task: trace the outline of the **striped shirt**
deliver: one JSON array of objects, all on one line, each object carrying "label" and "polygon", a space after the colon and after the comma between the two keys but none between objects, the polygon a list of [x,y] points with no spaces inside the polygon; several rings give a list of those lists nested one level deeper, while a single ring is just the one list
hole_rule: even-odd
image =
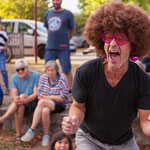
[{"label": "striped shirt", "polygon": [[7,35],[6,31],[2,30],[0,30],[0,50],[5,47],[5,44],[8,39],[8,35]]},{"label": "striped shirt", "polygon": [[42,94],[49,95],[58,95],[64,99],[64,104],[66,105],[68,104],[69,88],[68,83],[66,78],[63,74],[59,74],[53,82],[54,83],[50,83],[49,80],[49,78],[47,74],[44,74],[40,76],[38,87],[38,99]]}]

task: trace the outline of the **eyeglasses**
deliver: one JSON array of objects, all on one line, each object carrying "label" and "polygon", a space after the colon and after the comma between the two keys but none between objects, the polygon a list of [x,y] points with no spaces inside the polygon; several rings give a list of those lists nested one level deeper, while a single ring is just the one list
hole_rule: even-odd
[{"label": "eyeglasses", "polygon": [[102,40],[106,43],[108,44],[112,42],[111,41],[115,38],[115,42],[119,45],[124,45],[128,40],[127,36],[123,33],[118,33],[115,35],[111,35],[113,34],[109,31],[105,31],[101,36]]},{"label": "eyeglasses", "polygon": [[20,68],[16,69],[16,73],[17,72],[21,71],[19,70],[24,71],[25,69],[25,67]]}]

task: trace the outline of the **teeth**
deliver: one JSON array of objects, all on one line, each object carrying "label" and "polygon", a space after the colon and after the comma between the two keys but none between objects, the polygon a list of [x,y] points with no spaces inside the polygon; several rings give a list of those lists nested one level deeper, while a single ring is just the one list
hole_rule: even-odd
[{"label": "teeth", "polygon": [[110,51],[110,53],[118,53],[121,54],[119,52],[115,51]]}]

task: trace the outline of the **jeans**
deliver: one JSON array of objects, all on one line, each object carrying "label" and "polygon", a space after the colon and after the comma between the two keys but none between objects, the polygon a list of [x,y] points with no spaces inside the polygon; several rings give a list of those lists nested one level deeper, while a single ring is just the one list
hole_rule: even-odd
[{"label": "jeans", "polygon": [[9,89],[8,78],[8,74],[6,68],[6,57],[4,52],[0,52],[0,70],[2,74],[3,79],[5,86],[6,89]]},{"label": "jeans", "polygon": [[112,145],[104,143],[102,143],[94,138],[90,136],[90,134],[89,133],[85,133],[83,130],[79,129],[78,130],[76,134],[76,143],[77,149],[75,150],[139,150],[139,149],[134,138],[133,138],[124,144],[120,145]]}]

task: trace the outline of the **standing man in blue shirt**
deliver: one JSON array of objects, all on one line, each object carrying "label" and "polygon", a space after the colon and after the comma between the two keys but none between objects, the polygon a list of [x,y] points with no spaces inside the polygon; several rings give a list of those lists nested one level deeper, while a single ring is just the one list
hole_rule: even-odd
[{"label": "standing man in blue shirt", "polygon": [[[4,27],[0,26],[0,69],[3,79],[5,87],[5,93],[3,94],[8,95],[9,95],[9,84],[8,77],[8,73],[6,69],[6,57],[5,52],[7,49],[8,40],[8,36],[6,32]],[[2,19],[0,15],[0,24],[2,21]]]},{"label": "standing man in blue shirt", "polygon": [[49,61],[50,60],[54,60],[59,59],[60,63],[62,67],[62,71],[63,71],[67,79],[69,84],[69,89],[71,93],[72,85],[72,81],[73,79],[71,71],[70,53],[69,44],[70,46],[69,42],[75,32],[75,22],[73,14],[69,11],[61,7],[62,1],[63,0],[52,0],[53,6],[54,8],[46,12],[45,16],[44,25],[47,28],[48,32],[48,37],[45,54],[45,62]]}]

